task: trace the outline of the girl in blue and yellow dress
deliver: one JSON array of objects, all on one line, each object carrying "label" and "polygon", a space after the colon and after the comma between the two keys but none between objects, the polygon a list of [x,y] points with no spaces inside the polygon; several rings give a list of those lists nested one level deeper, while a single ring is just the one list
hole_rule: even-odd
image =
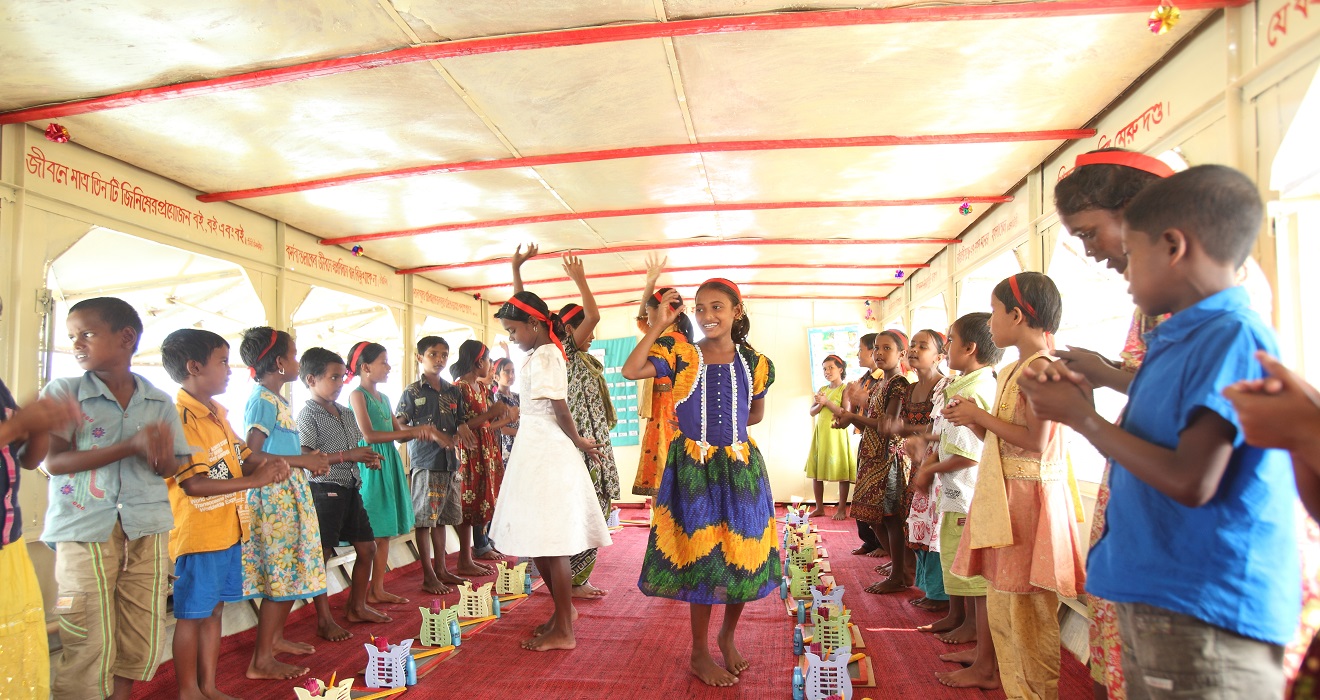
[{"label": "girl in blue and yellow dress", "polygon": [[[644,594],[692,603],[692,673],[711,686],[731,686],[748,664],[735,645],[734,633],[745,603],[764,597],[775,589],[781,579],[773,504],[764,459],[746,431],[763,418],[765,395],[775,376],[770,360],[745,343],[750,325],[736,284],[719,278],[702,283],[695,298],[695,314],[706,337],[696,345],[662,335],[680,311],[669,303],[677,298],[677,292],[666,293],[659,308],[662,316],[633,351],[623,368],[624,377],[634,380],[655,377],[671,377],[679,429],[670,446],[657,495],[649,540],[638,585]],[[712,605],[726,605],[718,643],[725,665],[716,665],[707,640]]]}]

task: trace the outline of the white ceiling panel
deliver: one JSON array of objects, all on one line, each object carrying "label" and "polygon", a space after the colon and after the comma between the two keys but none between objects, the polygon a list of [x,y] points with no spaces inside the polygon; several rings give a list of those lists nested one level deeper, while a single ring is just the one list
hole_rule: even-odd
[{"label": "white ceiling panel", "polygon": [[577,0],[483,0],[479,2],[454,2],[450,0],[387,0],[422,41],[436,41],[533,32],[626,22],[653,21],[657,19],[652,0],[594,0],[588,3]]}]

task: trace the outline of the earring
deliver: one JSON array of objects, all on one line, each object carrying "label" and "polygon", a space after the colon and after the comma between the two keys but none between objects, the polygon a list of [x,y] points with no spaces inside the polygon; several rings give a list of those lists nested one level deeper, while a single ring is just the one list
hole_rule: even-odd
[{"label": "earring", "polygon": [[278,374],[282,376],[286,374],[285,370],[282,366],[277,369]]}]

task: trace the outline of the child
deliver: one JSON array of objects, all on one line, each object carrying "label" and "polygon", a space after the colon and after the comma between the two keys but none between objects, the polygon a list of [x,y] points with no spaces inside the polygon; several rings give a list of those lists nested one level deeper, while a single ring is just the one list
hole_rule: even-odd
[{"label": "child", "polygon": [[0,519],[5,524],[0,533],[0,579],[7,583],[6,593],[0,600],[0,648],[5,650],[0,657],[0,697],[22,700],[45,700],[50,697],[50,658],[41,590],[22,534],[23,522],[18,495],[20,469],[36,469],[48,450],[49,432],[67,429],[77,423],[80,408],[72,397],[35,400],[20,410],[2,379],[0,381]]},{"label": "child", "polygon": [[1145,698],[1171,693],[1262,698],[1281,697],[1284,685],[1281,648],[1294,635],[1300,611],[1300,576],[1293,520],[1294,479],[1284,454],[1244,444],[1238,416],[1221,392],[1235,382],[1264,378],[1255,352],[1277,352],[1273,334],[1250,307],[1247,292],[1237,285],[1237,272],[1257,238],[1264,210],[1255,184],[1231,167],[1197,166],[1146,187],[1124,210],[1128,282],[1134,300],[1146,315],[1173,314],[1149,336],[1146,359],[1128,387],[1130,399],[1120,427],[1099,418],[1083,392],[1088,386],[1082,376],[1061,368],[1027,375],[1023,390],[1039,414],[1072,426],[1113,460],[1107,530],[1089,557],[1090,585],[1098,595],[1117,603],[1129,698]]},{"label": "child", "polygon": [[[603,364],[588,352],[601,316],[588,283],[584,267],[579,258],[567,254],[563,259],[563,269],[577,287],[583,304],[566,304],[558,314],[569,334],[561,338],[567,358],[568,388],[567,403],[576,428],[585,439],[599,445],[599,456],[594,459],[583,458],[593,482],[603,517],[608,517],[612,501],[620,496],[618,471],[609,432],[618,423],[605,381]],[[597,552],[593,548],[575,555],[569,560],[573,581],[573,597],[597,600],[607,595],[608,591],[591,585],[590,578],[597,561]],[[523,290],[519,267],[523,261],[536,254],[536,247],[532,245],[527,254],[515,253],[513,260],[513,282],[515,293]]]},{"label": "child", "polygon": [[[460,544],[458,574],[481,575],[472,557],[472,525],[462,523],[461,490],[458,452],[434,440],[413,440],[408,443],[411,471],[410,483],[414,516],[415,537],[423,574],[423,591],[441,596],[451,592],[450,584],[462,583],[465,579],[448,571],[445,561],[447,526],[456,528]],[[461,421],[467,407],[461,391],[439,375],[448,363],[449,344],[440,336],[426,336],[418,341],[416,359],[421,369],[421,377],[405,389],[396,408],[395,419],[401,426],[431,426],[451,440],[455,439],[475,445],[475,437]]]},{"label": "child", "polygon": [[[904,396],[894,432],[918,437],[907,441],[910,458],[918,470],[931,450],[937,447],[921,437],[929,434],[931,426],[944,404],[943,390],[950,380],[940,370],[939,365],[944,360],[945,336],[937,331],[926,329],[914,333],[908,353],[909,366],[917,377]],[[905,523],[908,533],[908,548],[915,551],[915,582],[925,595],[909,601],[915,607],[934,612],[943,612],[948,606],[948,596],[944,589],[939,550],[939,484],[931,480],[919,485],[910,481],[910,486],[905,496],[908,504]]]},{"label": "child", "polygon": [[[641,398],[643,406],[639,407],[639,417],[646,417],[642,438],[642,449],[632,493],[641,496],[656,496],[674,433],[675,408],[672,378],[658,376],[644,382]],[[684,308],[682,297],[670,287],[654,288],[663,271],[668,258],[648,257],[646,282],[637,322],[638,329],[644,335],[660,321],[660,300],[672,291],[675,296],[675,310]],[[668,327],[664,327],[660,337],[668,337],[677,342],[690,343],[693,335],[690,317],[680,311]]]},{"label": "child", "polygon": [[[512,389],[516,379],[516,373],[513,361],[507,356],[496,361],[493,367],[497,388],[493,393],[493,397],[497,402],[505,404],[509,409],[520,409],[520,395]],[[506,468],[519,423],[515,420],[501,428],[499,432],[502,459]]]},{"label": "child", "polygon": [[821,517],[825,516],[824,501],[824,485],[826,481],[838,481],[839,497],[833,520],[842,520],[848,517],[848,494],[851,484],[856,478],[855,465],[851,439],[846,430],[839,430],[832,427],[836,412],[842,411],[843,397],[845,389],[846,365],[840,356],[830,354],[822,361],[822,369],[829,384],[820,388],[813,398],[812,406],[809,412],[814,419],[813,436],[805,469],[807,477],[813,480],[813,489],[816,505],[810,517]]},{"label": "child", "polygon": [[50,477],[43,541],[56,548],[57,605],[63,651],[54,668],[53,696],[59,700],[108,697],[128,699],[135,680],[149,680],[155,673],[163,645],[168,562],[167,545],[173,522],[165,480],[190,460],[193,451],[183,434],[178,414],[170,397],[130,370],[143,328],[139,315],[128,303],[110,296],[83,300],[71,306],[66,322],[76,361],[86,372],[81,377],[57,379],[46,386],[42,396],[59,400],[72,396],[81,406],[82,421],[49,433],[49,457],[44,466]]},{"label": "child", "polygon": [[1042,369],[1048,365],[1049,336],[1058,329],[1063,304],[1053,281],[1041,273],[1025,272],[1003,280],[993,289],[990,325],[994,346],[1018,348],[1020,360],[999,376],[993,412],[980,408],[974,401],[961,401],[945,409],[943,416],[955,425],[970,427],[985,440],[967,523],[952,570],[960,576],[982,575],[988,582],[986,610],[1005,693],[1010,697],[1056,698],[1061,651],[1057,616],[1058,596],[1075,597],[1082,591],[1084,547],[1077,532],[1080,508],[1075,504],[1062,426],[1035,413],[1018,391],[1017,378],[1028,368]]},{"label": "child", "polygon": [[253,656],[245,675],[251,679],[288,679],[304,675],[310,669],[277,661],[275,653],[312,654],[315,648],[308,644],[288,641],[283,636],[284,625],[294,602],[326,593],[327,585],[323,551],[313,497],[305,471],[317,476],[329,473],[329,458],[322,452],[303,454],[297,426],[288,403],[278,392],[299,376],[299,366],[295,342],[287,333],[263,326],[245,330],[239,353],[256,383],[246,403],[244,420],[248,447],[255,453],[260,452],[283,457],[292,469],[288,480],[247,491],[247,500],[252,519],[250,538],[243,546],[244,592],[246,598],[261,598]]},{"label": "child", "polygon": [[513,343],[531,354],[523,368],[524,395],[529,398],[491,525],[492,537],[511,552],[532,557],[555,602],[555,609],[550,621],[538,627],[533,637],[523,641],[522,648],[539,651],[574,648],[573,610],[569,556],[612,543],[592,483],[582,459],[583,452],[597,459],[599,446],[577,432],[567,404],[568,381],[562,340],[569,333],[557,315],[551,314],[543,301],[533,293],[523,291],[514,295],[496,314]]},{"label": "child", "polygon": [[225,392],[229,378],[229,345],[221,336],[206,330],[182,329],[168,334],[161,347],[162,362],[170,377],[181,386],[176,399],[184,436],[196,450],[189,463],[166,481],[176,525],[170,536],[169,553],[174,562],[173,610],[176,622],[173,638],[173,655],[180,698],[195,699],[224,697],[215,686],[221,638],[223,603],[243,600],[242,542],[248,539],[249,516],[245,491],[288,479],[289,467],[283,459],[253,454],[235,434],[222,407],[213,398]]},{"label": "child", "polygon": [[852,507],[853,517],[866,523],[883,542],[891,557],[889,568],[876,567],[888,577],[865,588],[868,593],[882,594],[902,591],[910,586],[908,559],[904,527],[905,513],[899,516],[903,492],[906,487],[905,472],[908,462],[902,438],[887,432],[887,424],[897,417],[902,400],[911,382],[903,376],[902,359],[907,351],[907,337],[899,331],[890,329],[878,334],[874,356],[874,367],[883,373],[884,380],[873,386],[865,411],[848,412],[836,417],[836,424],[860,426],[863,430],[859,453],[859,467]]},{"label": "child", "polygon": [[[458,360],[449,368],[463,399],[464,412],[460,417],[474,436],[471,443],[463,445],[459,450],[463,525],[473,529],[473,557],[498,561],[504,557],[487,541],[485,532],[493,514],[504,471],[498,439],[498,430],[517,417],[503,404],[494,402],[479,383],[489,376],[491,366],[488,348],[479,341],[470,338],[460,345]],[[473,576],[491,575],[495,572],[492,567],[473,561],[469,570],[460,559],[458,574]]]},{"label": "child", "polygon": [[[774,379],[772,362],[746,344],[750,323],[737,285],[725,279],[710,279],[697,288],[695,313],[706,337],[697,344],[678,341],[664,333],[679,315],[677,293],[670,291],[661,298],[658,319],[625,362],[623,373],[626,378],[671,377],[679,429],[664,469],[639,582],[643,594],[686,601],[691,604],[692,647],[690,671],[710,686],[732,686],[749,665],[736,646],[735,630],[745,604],[771,593],[781,580],[773,504],[764,459],[746,431],[764,417],[764,397]],[[718,642],[725,666],[717,666],[708,646],[709,622],[713,604],[726,605]]]},{"label": "child", "polygon": [[361,341],[352,346],[348,354],[347,378],[359,377],[359,386],[349,395],[349,403],[361,435],[359,445],[369,447],[380,456],[381,468],[362,473],[362,497],[376,541],[368,602],[374,604],[404,604],[409,600],[385,591],[384,582],[388,566],[390,539],[411,530],[415,522],[409,486],[400,455],[392,443],[419,440],[434,442],[446,449],[453,449],[453,440],[439,432],[434,425],[427,424],[405,427],[395,418],[387,397],[378,391],[378,385],[387,379],[391,369],[384,346],[376,343]]},{"label": "child", "polygon": [[[868,412],[872,392],[884,379],[884,373],[875,368],[874,355],[878,333],[868,333],[859,338],[858,363],[866,371],[862,377],[850,383],[845,391],[842,406],[845,413],[856,410],[864,415]],[[854,518],[861,545],[851,553],[873,557],[883,556],[887,552],[878,536],[865,521]],[[835,426],[846,430],[848,425],[840,423],[836,413]],[[853,426],[852,431],[860,436],[864,431],[860,426]],[[856,471],[860,471],[861,461],[859,448]]]},{"label": "child", "polygon": [[[363,480],[358,465],[371,469],[380,469],[380,456],[370,448],[358,446],[362,436],[350,409],[336,402],[344,385],[346,365],[340,356],[324,348],[314,347],[304,352],[299,362],[299,376],[312,395],[296,417],[302,453],[324,453],[331,463],[327,474],[309,477],[309,483],[318,520],[323,554],[326,561],[334,557],[334,547],[345,543],[354,547],[355,555],[349,596],[345,606],[345,618],[352,622],[383,623],[392,619],[367,605],[367,596],[372,564],[376,554],[375,536],[361,494]],[[352,636],[333,619],[326,592],[313,597],[318,620],[318,635],[330,641],[342,641]]]},{"label": "child", "polygon": [[[939,552],[945,590],[950,599],[949,616],[927,627],[942,641],[951,644],[963,644],[974,641],[978,644],[967,659],[970,668],[936,675],[941,682],[952,687],[998,687],[998,667],[985,610],[986,581],[983,577],[961,577],[951,571],[973,495],[983,443],[970,428],[951,425],[941,415],[937,415],[934,427],[939,436],[938,450],[914,475],[914,486],[925,489],[933,477],[939,481]],[[987,411],[994,402],[995,386],[994,366],[1003,357],[1003,351],[992,342],[988,313],[971,313],[958,319],[948,332],[947,361],[950,368],[960,375],[944,386],[945,407],[970,400]],[[962,660],[961,653],[944,660]]]}]

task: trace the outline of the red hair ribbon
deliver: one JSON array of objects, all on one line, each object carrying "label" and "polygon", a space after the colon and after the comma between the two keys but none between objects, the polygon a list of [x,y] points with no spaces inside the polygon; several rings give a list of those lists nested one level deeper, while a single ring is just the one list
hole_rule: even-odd
[{"label": "red hair ribbon", "polygon": [[735,294],[739,302],[741,302],[742,297],[740,289],[736,284],[729,280],[722,278],[711,278],[702,283],[700,286],[705,286],[712,283],[719,283],[731,289]]},{"label": "red hair ribbon", "polygon": [[[549,320],[545,314],[518,299],[514,297],[505,302],[523,311],[533,318],[545,323],[549,332],[549,336],[552,341],[560,350],[566,361],[567,355],[562,342],[557,336],[554,330],[554,325]],[[478,362],[481,356],[479,353]]]},{"label": "red hair ribbon", "polygon": [[567,323],[572,319],[583,312],[583,307],[579,305],[573,305],[570,309],[561,316],[561,320]]},{"label": "red hair ribbon", "polygon": [[259,363],[274,346],[278,337],[278,331],[272,329],[271,337],[268,344],[258,355],[252,366],[249,367],[249,371],[251,378],[256,379],[257,375],[255,365]]},{"label": "red hair ribbon", "polygon": [[1009,278],[1010,287],[1016,301],[1027,313],[1033,319],[1039,320],[1036,312],[1033,306],[1026,301],[1021,293],[1017,279],[1017,274]]},{"label": "red hair ribbon", "polygon": [[897,329],[886,329],[885,333],[891,333],[898,336],[902,342],[905,347],[909,344],[909,339],[906,333],[901,330]]},{"label": "red hair ribbon", "polygon": [[663,297],[664,290],[668,288],[663,288],[656,291],[652,296],[657,303],[661,301]]},{"label": "red hair ribbon", "polygon": [[474,361],[476,363],[480,363],[485,356],[488,351],[488,347],[482,344],[479,349]]},{"label": "red hair ribbon", "polygon": [[355,348],[351,354],[344,378],[344,383],[347,384],[355,374],[354,366],[369,343],[362,341]]},{"label": "red hair ribbon", "polygon": [[1141,153],[1124,151],[1103,151],[1101,152],[1085,153],[1077,156],[1074,167],[1096,164],[1108,164],[1125,166],[1147,172],[1162,178],[1167,178],[1175,173],[1170,166],[1156,158]]},{"label": "red hair ribbon", "polygon": [[846,367],[846,363],[837,355],[831,354],[824,357],[824,361],[833,360],[837,363],[842,367]]}]

